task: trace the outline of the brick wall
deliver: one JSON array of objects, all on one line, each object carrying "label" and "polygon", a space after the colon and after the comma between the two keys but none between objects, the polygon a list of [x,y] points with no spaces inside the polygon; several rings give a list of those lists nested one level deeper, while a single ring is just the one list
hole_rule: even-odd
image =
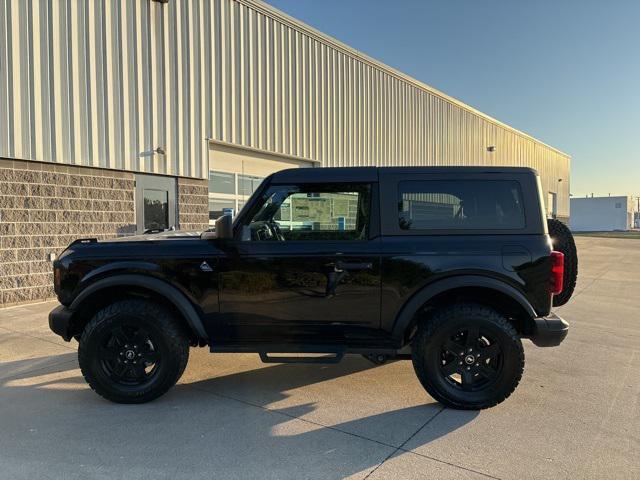
[{"label": "brick wall", "polygon": [[38,162],[30,162],[0,159],[0,306],[26,302],[53,297],[52,280],[52,267],[49,253],[59,254],[72,240],[83,237],[107,238],[135,233],[134,190],[134,177],[132,173]]},{"label": "brick wall", "polygon": [[178,197],[179,225],[181,230],[190,231],[202,231],[209,228],[208,203],[208,184],[207,180],[180,178],[178,180]]},{"label": "brick wall", "polygon": [[[0,159],[0,306],[53,298],[51,254],[57,255],[76,238],[93,237],[101,239],[134,234],[136,230],[134,173],[40,162]],[[178,223],[181,230],[203,230],[208,228],[208,184],[206,180],[178,178]]]}]

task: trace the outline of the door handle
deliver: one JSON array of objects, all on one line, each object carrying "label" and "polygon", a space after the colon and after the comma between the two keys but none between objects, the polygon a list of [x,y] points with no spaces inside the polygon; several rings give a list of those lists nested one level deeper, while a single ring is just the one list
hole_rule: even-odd
[{"label": "door handle", "polygon": [[342,279],[347,275],[347,271],[367,270],[373,268],[373,264],[370,262],[347,262],[339,260],[325,265],[333,269],[333,271],[327,273],[327,281],[325,297],[330,298],[335,297],[337,287]]},{"label": "door handle", "polygon": [[373,268],[373,264],[370,262],[351,262],[337,261],[333,264],[336,271],[351,270],[369,270]]},{"label": "door handle", "polygon": [[369,270],[373,268],[373,264],[370,262],[338,262],[341,267],[345,270]]}]

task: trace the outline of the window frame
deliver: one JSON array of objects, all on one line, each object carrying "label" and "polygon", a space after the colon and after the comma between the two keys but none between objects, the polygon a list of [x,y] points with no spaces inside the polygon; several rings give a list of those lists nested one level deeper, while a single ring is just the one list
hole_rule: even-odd
[{"label": "window frame", "polygon": [[[398,222],[403,217],[405,202],[412,202],[404,195],[436,195],[449,196],[455,199],[458,203],[452,204],[432,202],[434,207],[451,207],[451,213],[455,211],[456,206],[460,214],[462,206],[462,199],[456,195],[447,191],[443,184],[459,186],[461,190],[478,188],[480,186],[484,187],[484,193],[490,192],[498,189],[500,184],[510,190],[501,193],[513,194],[513,190],[517,190],[519,209],[517,226],[497,226],[497,222],[493,223],[491,230],[519,231],[526,227],[526,219],[524,211],[524,200],[520,183],[514,180],[486,180],[482,181],[474,180],[417,180],[411,179],[398,182]],[[463,231],[478,230],[478,228],[469,227],[462,222],[458,225],[450,225],[446,227],[437,227],[437,219],[433,219],[433,227],[410,227],[402,230],[459,230]],[[491,220],[498,219],[490,214],[486,219]],[[492,203],[491,197],[485,206],[489,207]],[[420,190],[429,183],[429,190]],[[411,208],[408,215],[411,216]],[[453,220],[453,216],[448,220]],[[487,184],[496,184],[490,186]]]},{"label": "window frame", "polygon": [[[236,175],[235,173],[216,170],[209,170],[208,185],[207,184],[209,194],[213,194],[216,196],[223,195],[227,195],[238,196],[238,188]],[[232,192],[227,192],[215,191],[211,189],[211,185],[213,181],[211,177],[215,175],[218,176],[225,176],[230,177],[233,190]]]},{"label": "window frame", "polygon": [[[379,213],[378,209],[379,197],[378,184],[371,182],[334,182],[330,183],[305,183],[295,184],[291,183],[275,184],[263,184],[263,188],[256,192],[259,195],[248,210],[242,212],[242,216],[238,218],[234,236],[235,240],[244,244],[276,244],[288,245],[302,243],[307,244],[314,243],[318,244],[347,243],[351,244],[358,243],[364,243],[379,236]],[[364,239],[328,239],[324,238],[312,239],[299,239],[276,242],[242,241],[242,229],[249,225],[254,216],[266,201],[276,189],[289,188],[289,189],[300,188],[299,192],[292,193],[305,193],[305,190],[317,188],[319,193],[331,193],[330,189],[326,189],[327,185],[336,186],[338,192],[356,191],[361,194],[362,190],[353,189],[369,187],[369,217],[366,222],[367,234]]]},{"label": "window frame", "polygon": [[[540,234],[544,233],[544,228],[541,222],[542,215],[539,204],[539,196],[534,175],[525,173],[512,173],[508,175],[496,173],[466,173],[452,174],[436,173],[412,174],[409,178],[405,175],[394,173],[381,173],[381,232],[383,236],[405,236],[482,235],[507,235]],[[519,184],[522,196],[524,215],[524,227],[516,229],[414,229],[403,230],[399,224],[399,215],[398,204],[400,197],[400,183],[407,181],[438,181],[436,180],[453,181],[471,180],[476,181],[513,181]]]},{"label": "window frame", "polygon": [[[258,190],[265,177],[259,177],[259,176],[240,173],[236,173],[236,191],[237,191],[236,195],[239,197],[243,197],[247,199],[256,191]],[[251,192],[247,193],[242,190],[241,182],[249,180],[251,183]],[[254,182],[258,180],[257,184],[254,189]]]},{"label": "window frame", "polygon": [[[143,226],[145,231],[151,229],[166,229],[170,228],[170,194],[166,189],[150,187],[146,188],[142,187]],[[163,206],[162,209],[164,226],[160,226],[146,225],[147,219],[147,209],[147,205],[145,202],[147,199],[146,192],[155,192],[161,194],[162,198],[160,201]]]},{"label": "window frame", "polygon": [[[234,204],[234,218],[237,216],[244,206],[255,192],[259,190],[262,184],[267,177],[262,177],[257,175],[243,174],[243,173],[209,169],[208,192],[208,196],[209,202],[213,201],[230,202]],[[230,193],[214,192],[209,189],[211,182],[211,174],[220,175],[227,175],[233,178],[233,185],[235,193]],[[240,187],[241,177],[249,178],[253,181],[259,181],[252,194],[240,193]],[[209,210],[209,225],[214,226],[216,218],[211,218],[211,210]]]}]

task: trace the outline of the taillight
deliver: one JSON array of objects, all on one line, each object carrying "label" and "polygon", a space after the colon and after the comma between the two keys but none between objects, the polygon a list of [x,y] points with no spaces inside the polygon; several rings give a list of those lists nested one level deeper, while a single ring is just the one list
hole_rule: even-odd
[{"label": "taillight", "polygon": [[563,289],[564,267],[564,254],[560,252],[556,251],[552,251],[551,254],[552,265],[551,274],[551,294],[556,295],[560,294]]}]

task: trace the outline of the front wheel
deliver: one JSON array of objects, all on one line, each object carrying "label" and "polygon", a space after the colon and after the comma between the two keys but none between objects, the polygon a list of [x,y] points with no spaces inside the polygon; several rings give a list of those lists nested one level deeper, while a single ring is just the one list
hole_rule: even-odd
[{"label": "front wheel", "polygon": [[524,350],[516,331],[506,318],[488,307],[474,304],[457,304],[439,309],[418,326],[418,330],[412,342],[412,358],[415,371],[422,385],[432,397],[444,405],[458,409],[481,409],[491,407],[505,400],[515,389],[521,379],[524,367]]},{"label": "front wheel", "polygon": [[143,300],[124,300],[113,303],[101,310],[93,317],[84,330],[80,339],[78,353],[80,368],[90,387],[103,397],[116,403],[142,403],[150,401],[162,395],[176,383],[184,371],[188,360],[189,348],[188,340],[180,325],[169,311],[155,303]]}]

